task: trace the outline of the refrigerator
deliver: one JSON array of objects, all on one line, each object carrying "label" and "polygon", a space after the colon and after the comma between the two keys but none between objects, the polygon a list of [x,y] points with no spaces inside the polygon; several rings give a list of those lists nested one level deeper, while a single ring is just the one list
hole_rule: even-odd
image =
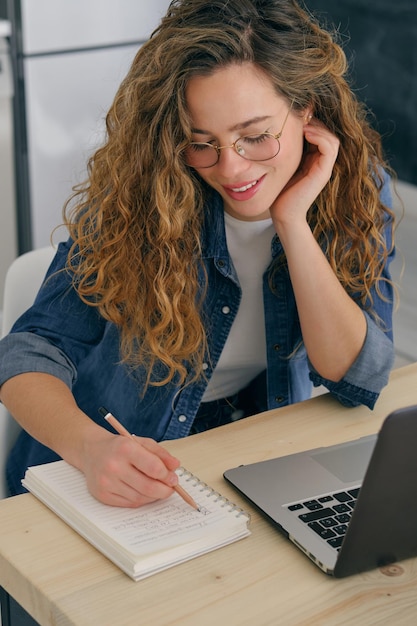
[{"label": "refrigerator", "polygon": [[[103,140],[105,114],[140,45],[146,41],[168,8],[170,0],[30,0],[8,0],[7,8],[12,27],[10,50],[14,81],[14,134],[17,220],[19,253],[48,245],[52,231],[62,222],[62,208],[74,185],[85,178],[87,159]],[[66,232],[58,230],[54,239],[58,241],[66,239]]]}]

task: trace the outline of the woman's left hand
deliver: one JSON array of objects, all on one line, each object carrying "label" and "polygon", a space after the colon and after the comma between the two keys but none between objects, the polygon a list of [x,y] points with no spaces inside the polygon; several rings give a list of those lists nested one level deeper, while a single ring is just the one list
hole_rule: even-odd
[{"label": "woman's left hand", "polygon": [[339,140],[320,122],[314,118],[304,126],[304,136],[308,144],[299,167],[293,176],[284,188],[270,209],[272,218],[278,229],[279,223],[295,220],[304,219],[308,210],[330,179],[339,149]]}]

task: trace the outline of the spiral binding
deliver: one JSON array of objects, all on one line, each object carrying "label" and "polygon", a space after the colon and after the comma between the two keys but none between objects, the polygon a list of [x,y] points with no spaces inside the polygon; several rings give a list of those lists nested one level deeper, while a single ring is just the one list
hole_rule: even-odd
[{"label": "spiral binding", "polygon": [[204,497],[211,498],[216,497],[215,502],[218,503],[221,508],[227,508],[231,512],[236,512],[236,517],[245,516],[250,521],[251,517],[249,513],[215,490],[208,485],[208,484],[201,480],[191,472],[182,466],[178,468],[177,473],[179,476],[183,477],[186,482],[192,481],[193,487],[198,487],[202,495],[205,491],[209,492]]}]

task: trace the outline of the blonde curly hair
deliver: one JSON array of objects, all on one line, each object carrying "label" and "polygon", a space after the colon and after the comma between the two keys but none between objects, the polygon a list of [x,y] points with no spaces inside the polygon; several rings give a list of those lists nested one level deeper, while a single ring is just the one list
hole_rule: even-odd
[{"label": "blonde curly hair", "polygon": [[[389,253],[383,236],[385,221],[394,217],[381,203],[380,193],[384,163],[379,135],[369,125],[365,108],[354,95],[346,78],[348,66],[336,34],[322,28],[312,16],[292,0],[175,0],[148,42],[139,49],[106,117],[107,140],[88,161],[88,181],[76,187],[63,212],[73,243],[68,262],[79,297],[99,309],[102,316],[119,327],[122,359],[134,367],[144,364],[148,372],[148,384],[161,385],[173,379],[182,384],[192,372],[199,377],[208,346],[201,312],[205,288],[200,245],[206,187],[199,177],[184,163],[181,153],[192,135],[185,94],[186,85],[192,76],[210,75],[219,68],[235,63],[253,62],[268,75],[275,88],[299,112],[311,106],[315,114],[341,142],[331,179],[309,211],[308,220],[342,286],[353,296],[372,307],[371,288],[377,288],[385,261]],[[165,374],[157,373],[156,364],[162,364]]]}]

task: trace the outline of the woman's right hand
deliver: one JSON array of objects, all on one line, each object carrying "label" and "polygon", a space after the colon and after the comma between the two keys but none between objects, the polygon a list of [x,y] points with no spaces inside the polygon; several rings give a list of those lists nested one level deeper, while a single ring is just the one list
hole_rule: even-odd
[{"label": "woman's right hand", "polygon": [[137,507],[156,500],[169,497],[178,481],[175,471],[181,463],[153,439],[141,437],[127,437],[119,435],[114,435],[103,429],[99,437],[95,431],[94,440],[84,441],[80,468],[85,475],[88,488],[92,495],[105,504],[124,507]]}]

